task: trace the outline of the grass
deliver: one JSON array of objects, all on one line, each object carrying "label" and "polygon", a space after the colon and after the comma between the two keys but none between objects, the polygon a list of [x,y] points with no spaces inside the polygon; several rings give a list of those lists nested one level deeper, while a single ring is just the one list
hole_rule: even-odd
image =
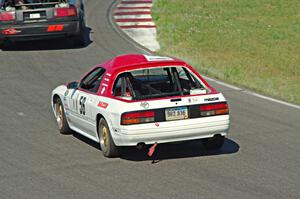
[{"label": "grass", "polygon": [[288,1],[278,0],[186,0],[154,0],[153,17],[158,28],[158,39],[161,46],[160,53],[179,57],[193,65],[200,73],[273,97],[297,104],[300,104],[300,17],[299,0],[290,0]]}]

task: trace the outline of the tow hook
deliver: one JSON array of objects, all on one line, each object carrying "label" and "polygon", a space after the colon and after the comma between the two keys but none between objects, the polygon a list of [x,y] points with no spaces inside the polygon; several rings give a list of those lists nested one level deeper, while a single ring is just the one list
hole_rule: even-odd
[{"label": "tow hook", "polygon": [[156,141],[149,149],[148,154],[149,157],[152,157],[158,144]]}]

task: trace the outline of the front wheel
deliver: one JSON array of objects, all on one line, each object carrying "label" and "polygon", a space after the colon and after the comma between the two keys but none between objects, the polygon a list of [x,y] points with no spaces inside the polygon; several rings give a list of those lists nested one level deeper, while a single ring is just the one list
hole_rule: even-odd
[{"label": "front wheel", "polygon": [[105,119],[101,118],[99,121],[98,129],[100,142],[100,146],[103,154],[105,157],[118,157],[120,152],[120,149],[114,144],[107,122],[106,123]]},{"label": "front wheel", "polygon": [[58,97],[55,102],[55,114],[58,127],[61,134],[71,134],[72,132],[72,131],[69,127],[65,114],[63,106],[61,101]]},{"label": "front wheel", "polygon": [[223,146],[225,138],[226,137],[219,135],[217,135],[211,138],[207,138],[202,140],[202,142],[205,148],[209,150],[215,150],[219,149]]}]

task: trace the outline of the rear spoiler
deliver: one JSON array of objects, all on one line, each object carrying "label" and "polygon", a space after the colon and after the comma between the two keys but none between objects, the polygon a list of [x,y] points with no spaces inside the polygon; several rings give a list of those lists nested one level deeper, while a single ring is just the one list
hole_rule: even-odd
[{"label": "rear spoiler", "polygon": [[58,2],[48,2],[40,3],[42,2],[38,3],[29,3],[19,4],[15,4],[15,7],[26,6],[34,6],[49,5],[53,5],[61,3],[62,2],[56,1]]}]

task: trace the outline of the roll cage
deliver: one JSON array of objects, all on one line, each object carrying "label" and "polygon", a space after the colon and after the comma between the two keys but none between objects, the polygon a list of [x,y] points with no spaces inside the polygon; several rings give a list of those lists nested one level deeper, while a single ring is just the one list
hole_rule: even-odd
[{"label": "roll cage", "polygon": [[161,67],[153,69],[153,68],[142,69],[130,71],[125,72],[118,75],[113,86],[113,96],[133,100],[139,100],[157,98],[175,96],[180,96],[189,95],[193,94],[192,90],[201,90],[207,92],[208,90],[200,80],[194,75],[185,67],[179,66],[177,67],[174,66],[170,67]]}]

